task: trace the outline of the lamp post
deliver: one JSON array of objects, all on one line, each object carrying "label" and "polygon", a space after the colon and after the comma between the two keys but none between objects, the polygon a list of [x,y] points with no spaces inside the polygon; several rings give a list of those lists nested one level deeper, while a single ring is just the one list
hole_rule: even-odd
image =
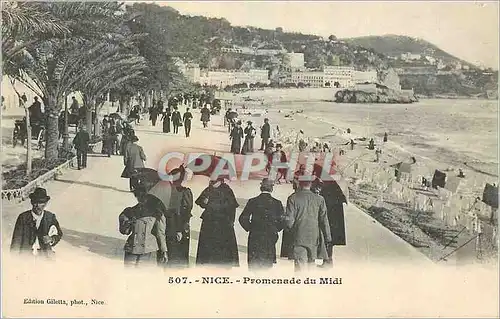
[{"label": "lamp post", "polygon": [[68,149],[69,147],[69,140],[68,121],[68,112],[67,97],[65,94],[65,103],[64,122],[63,143],[63,149]]}]

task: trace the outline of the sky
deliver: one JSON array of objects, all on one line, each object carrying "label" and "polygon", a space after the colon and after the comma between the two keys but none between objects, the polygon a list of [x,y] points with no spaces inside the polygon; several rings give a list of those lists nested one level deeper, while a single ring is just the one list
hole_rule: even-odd
[{"label": "sky", "polygon": [[498,69],[499,39],[498,2],[460,2],[456,1],[430,2],[394,2],[359,2],[339,1],[335,2],[319,1],[276,1],[272,2],[248,1],[164,1],[156,4],[171,6],[183,14],[225,18],[233,25],[242,26],[252,26],[273,29],[283,27],[285,31],[290,31],[327,36],[334,34],[339,38],[375,35],[395,34],[421,38],[434,44],[451,54],[474,64]]}]

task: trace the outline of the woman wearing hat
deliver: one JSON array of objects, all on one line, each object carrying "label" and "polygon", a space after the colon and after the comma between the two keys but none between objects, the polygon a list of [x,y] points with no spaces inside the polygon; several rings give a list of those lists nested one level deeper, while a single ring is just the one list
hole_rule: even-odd
[{"label": "woman wearing hat", "polygon": [[63,234],[56,217],[54,213],[44,210],[50,198],[44,188],[36,188],[34,192],[29,195],[32,206],[31,210],[23,212],[18,217],[14,229],[10,250],[16,253],[32,253],[35,255],[42,255],[49,257],[53,252],[52,248],[59,242]]},{"label": "woman wearing hat", "polygon": [[253,153],[254,151],[254,139],[256,134],[256,130],[255,129],[252,125],[252,121],[247,121],[247,126],[244,131],[245,137],[245,138],[242,150],[241,149],[241,154],[246,154]]},{"label": "woman wearing hat", "polygon": [[138,137],[134,135],[130,137],[130,142],[125,151],[124,158],[124,163],[125,167],[121,175],[122,178],[130,178],[129,184],[131,192],[132,191],[137,181],[134,175],[133,177],[135,169],[140,168],[145,168],[144,162],[146,161],[146,156],[142,147],[137,144]]},{"label": "woman wearing hat", "polygon": [[177,238],[174,240],[167,238],[169,265],[184,267],[188,267],[189,263],[190,226],[190,220],[192,216],[191,212],[193,207],[193,195],[190,188],[182,186],[184,180],[187,173],[185,168],[183,165],[169,172],[175,178],[178,174],[178,178],[173,181],[172,183],[180,197],[180,201],[179,208],[177,212],[175,230]]},{"label": "woman wearing hat", "polygon": [[149,187],[145,184],[138,184],[133,191],[138,203],[134,206],[126,208],[119,216],[119,230],[121,234],[129,236],[124,247],[124,262],[126,266],[138,266],[142,263],[146,262],[154,265],[158,261],[166,261],[167,257],[166,232],[166,219],[164,211],[157,201],[150,197],[147,192]]},{"label": "woman wearing hat", "polygon": [[196,264],[201,265],[214,265],[234,267],[239,267],[239,259],[236,238],[234,230],[234,225],[236,210],[239,205],[231,188],[225,182],[223,177],[219,177],[216,181],[210,181],[209,187],[204,190],[195,202],[198,205],[204,209],[201,216],[202,222],[200,230],[197,253]]},{"label": "woman wearing hat", "polygon": [[241,139],[243,138],[244,134],[243,130],[241,127],[241,121],[238,121],[232,130],[230,136],[231,141],[232,139],[231,148],[231,153],[235,154],[239,154],[240,153],[241,145]]}]

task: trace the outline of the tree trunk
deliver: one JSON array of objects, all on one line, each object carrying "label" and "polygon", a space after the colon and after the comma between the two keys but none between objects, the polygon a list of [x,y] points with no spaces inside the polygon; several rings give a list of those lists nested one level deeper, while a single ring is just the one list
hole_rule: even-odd
[{"label": "tree trunk", "polygon": [[88,103],[90,103],[84,107],[86,107],[86,127],[87,131],[91,137],[93,136],[92,131],[92,111],[94,103],[94,101],[93,99],[89,99]]},{"label": "tree trunk", "polygon": [[46,128],[45,136],[46,140],[45,155],[46,160],[53,160],[58,158],[59,137],[58,124],[58,117],[59,115],[57,111],[59,109],[57,103],[59,102],[53,97],[48,96],[44,101],[46,108],[45,107],[46,119]]},{"label": "tree trunk", "polygon": [[96,115],[95,116],[95,120],[93,124],[93,127],[94,135],[99,136],[100,134],[99,130],[98,129],[99,127],[98,122],[99,124],[98,111],[97,113],[98,106],[96,102],[94,105],[94,111]]}]

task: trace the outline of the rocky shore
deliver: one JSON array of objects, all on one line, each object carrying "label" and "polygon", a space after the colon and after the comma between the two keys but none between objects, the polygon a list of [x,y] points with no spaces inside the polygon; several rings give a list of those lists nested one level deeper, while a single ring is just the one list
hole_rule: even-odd
[{"label": "rocky shore", "polygon": [[337,103],[375,103],[398,104],[407,104],[415,102],[419,102],[418,101],[414,94],[409,94],[402,91],[395,90],[385,87],[381,86],[377,86],[375,90],[371,92],[366,91],[362,90],[351,90],[347,89],[336,92],[334,101]]}]

